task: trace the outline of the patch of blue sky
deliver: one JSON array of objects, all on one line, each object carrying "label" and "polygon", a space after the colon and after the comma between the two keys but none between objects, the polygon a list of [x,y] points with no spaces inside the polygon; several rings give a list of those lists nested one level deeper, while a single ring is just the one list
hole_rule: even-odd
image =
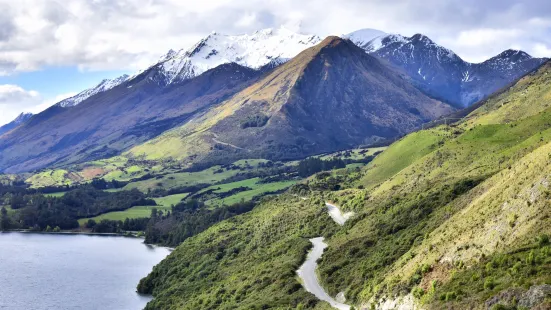
[{"label": "patch of blue sky", "polygon": [[27,90],[33,90],[39,92],[43,98],[52,98],[58,95],[68,93],[77,93],[83,90],[94,86],[98,84],[104,79],[110,79],[118,77],[124,74],[131,74],[131,72],[119,70],[107,71],[81,71],[75,66],[68,66],[64,67],[47,67],[40,70],[28,72],[21,72],[6,76],[0,76],[0,85],[5,84],[12,84],[17,85]]}]

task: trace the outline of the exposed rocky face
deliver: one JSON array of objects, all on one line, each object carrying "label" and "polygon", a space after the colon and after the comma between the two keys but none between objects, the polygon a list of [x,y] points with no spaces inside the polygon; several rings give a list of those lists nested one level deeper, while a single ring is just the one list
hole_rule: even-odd
[{"label": "exposed rocky face", "polygon": [[[487,309],[492,309],[495,305],[510,306],[516,306],[529,309],[533,309],[537,307],[542,306],[546,299],[547,298],[551,297],[551,285],[543,284],[545,285],[537,285],[531,286],[527,291],[520,288],[510,289],[501,292],[486,301],[486,305]],[[546,309],[544,306],[540,309]]]}]

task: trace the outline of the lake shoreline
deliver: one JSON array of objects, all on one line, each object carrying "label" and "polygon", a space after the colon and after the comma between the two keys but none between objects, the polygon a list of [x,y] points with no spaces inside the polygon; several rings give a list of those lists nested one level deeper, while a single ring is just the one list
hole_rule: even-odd
[{"label": "lake shoreline", "polygon": [[95,232],[77,231],[63,231],[55,232],[37,231],[25,229],[17,229],[13,230],[10,230],[0,231],[0,233],[7,233],[14,232],[23,233],[46,234],[69,235],[80,235],[103,236],[113,236],[130,237],[134,238],[145,239],[145,237],[139,236],[136,234],[130,234],[130,235],[122,233],[99,233]]},{"label": "lake shoreline", "polygon": [[122,233],[103,233],[79,231],[66,231],[54,232],[36,231],[30,230],[19,229],[15,230],[10,230],[0,231],[0,234],[5,233],[17,233],[32,234],[55,235],[78,235],[87,236],[122,237],[137,239],[142,239],[144,240],[143,244],[145,245],[163,248],[165,248],[171,252],[175,250],[175,247],[170,247],[158,244],[145,243],[145,236],[139,236],[136,234],[132,234],[130,235]]},{"label": "lake shoreline", "polygon": [[[36,304],[38,310],[76,308],[83,304],[89,305],[88,309],[141,309],[155,297],[138,293],[136,287],[140,280],[149,273],[156,265],[170,254],[170,249],[159,246],[146,244],[138,238],[119,238],[126,236],[119,234],[104,234],[65,232],[42,232],[19,230],[13,230],[0,234],[0,238],[4,251],[0,252],[1,269],[6,276],[3,280],[0,293],[0,308],[13,309],[25,309],[25,305]],[[6,298],[15,295],[22,297],[18,299]]]}]

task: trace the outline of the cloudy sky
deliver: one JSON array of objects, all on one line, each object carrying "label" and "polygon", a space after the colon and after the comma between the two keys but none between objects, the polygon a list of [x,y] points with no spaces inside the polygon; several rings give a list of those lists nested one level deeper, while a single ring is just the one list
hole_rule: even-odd
[{"label": "cloudy sky", "polygon": [[283,26],[305,33],[313,33],[323,36],[332,34],[338,35],[364,28],[372,28],[405,35],[420,33],[426,34],[438,43],[451,49],[467,61],[480,62],[508,48],[522,49],[535,56],[551,56],[551,0],[422,0],[200,0],[0,0],[0,124],[6,123],[23,111],[37,112],[65,97],[98,83],[104,78],[110,78],[145,68],[169,49],[187,48],[204,36],[213,31],[230,34],[250,33],[262,28]]}]

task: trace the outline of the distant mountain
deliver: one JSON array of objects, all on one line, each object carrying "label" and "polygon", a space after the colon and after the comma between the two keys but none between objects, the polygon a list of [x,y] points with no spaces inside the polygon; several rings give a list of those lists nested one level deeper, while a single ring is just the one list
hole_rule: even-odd
[{"label": "distant mountain", "polygon": [[382,31],[374,29],[362,29],[357,31],[356,31],[347,35],[343,35],[342,37],[350,40],[360,47],[366,50],[372,47],[373,43],[372,43],[374,39],[384,37],[389,35]]},{"label": "distant mountain", "polygon": [[514,50],[509,49],[479,64],[470,64],[470,66],[464,74],[462,81],[463,96],[462,99],[464,103],[472,103],[487,97],[496,91],[504,87],[508,86],[527,73],[537,69],[540,65],[549,59],[543,58],[534,58],[528,54],[522,51]]},{"label": "distant mountain", "polygon": [[386,34],[369,29],[357,31],[344,36],[350,39],[370,54],[384,59],[394,66],[404,71],[414,82],[417,87],[430,96],[446,101],[458,107],[466,107],[484,98],[515,81],[522,76],[540,66],[547,59],[534,58],[524,52],[508,50],[482,63],[477,64],[466,62],[452,51],[435,43],[429,38],[421,34],[417,34],[411,37],[406,37],[396,34]]},{"label": "distant mountain", "polygon": [[119,85],[128,80],[129,76],[130,75],[126,75],[126,74],[114,79],[105,79],[95,87],[85,90],[72,97],[68,98],[57,103],[58,106],[66,108],[67,107],[71,107],[75,106],[92,96],[102,92],[106,91],[115,87]]},{"label": "distant mountain", "polygon": [[33,170],[45,167],[65,165],[114,156],[131,147],[151,139],[171,128],[181,125],[193,117],[197,112],[202,111],[226,99],[249,85],[262,71],[246,68],[236,64],[226,64],[210,70],[197,77],[173,84],[169,87],[160,86],[155,81],[155,77],[163,74],[155,68],[150,68],[123,84],[95,94],[77,105],[70,108],[55,105],[34,117],[22,125],[0,137],[0,171],[16,172]]},{"label": "distant mountain", "polygon": [[287,61],[306,48],[321,42],[318,36],[298,34],[284,28],[260,30],[250,35],[231,36],[213,33],[204,38],[189,50],[171,51],[158,62],[145,70],[131,77],[125,75],[113,80],[105,80],[95,87],[86,90],[73,97],[64,100],[33,118],[32,122],[28,123],[0,139],[0,170],[19,171],[36,169],[53,165],[63,165],[112,156],[154,137],[191,119],[194,114],[224,100],[229,96],[245,87],[255,78]]},{"label": "distant mountain", "polygon": [[33,115],[32,113],[21,113],[18,117],[11,122],[0,127],[0,135],[12,130],[29,120]]},{"label": "distant mountain", "polygon": [[161,74],[158,78],[158,83],[166,85],[195,77],[208,70],[227,63],[236,63],[242,66],[254,69],[259,69],[271,63],[280,64],[292,58],[305,49],[318,43],[322,40],[316,35],[308,35],[296,33],[282,27],[277,29],[270,28],[257,31],[253,34],[235,35],[226,35],[214,32],[202,39],[189,49],[176,51],[170,50],[154,67],[158,68]]},{"label": "distant mountain", "polygon": [[222,163],[241,158],[293,159],[324,152],[347,148],[361,144],[369,144],[409,132],[423,123],[452,111],[451,107],[428,97],[411,85],[407,79],[349,41],[336,37],[329,37],[319,44],[304,51],[290,61],[276,68],[254,84],[181,127],[170,131],[149,142],[131,149],[128,156],[145,156],[145,158],[174,158],[188,164],[195,162],[206,163]]},{"label": "distant mountain", "polygon": [[[469,64],[451,51],[438,45],[425,36],[416,35],[409,38],[368,29],[346,35],[353,41],[333,39],[320,48],[320,38],[314,35],[298,34],[283,28],[261,30],[249,35],[232,36],[212,33],[187,50],[171,51],[147,69],[131,77],[125,75],[113,80],[108,80],[59,103],[0,136],[0,171],[18,172],[32,170],[54,165],[59,166],[118,155],[127,150],[152,156],[186,159],[188,164],[196,159],[216,161],[225,158],[251,156],[283,159],[370,143],[409,132],[423,123],[452,110],[440,101],[459,107],[464,107],[508,84],[539,65],[542,61],[519,51],[507,51],[481,64]],[[173,129],[175,130],[148,143],[145,142]],[[165,145],[155,150],[147,148],[158,143]],[[164,139],[175,133],[184,132],[177,138]],[[351,41],[362,48],[351,48]],[[327,59],[323,67],[319,59]],[[170,140],[170,147],[163,144]],[[355,55],[358,50],[363,56]]]}]

